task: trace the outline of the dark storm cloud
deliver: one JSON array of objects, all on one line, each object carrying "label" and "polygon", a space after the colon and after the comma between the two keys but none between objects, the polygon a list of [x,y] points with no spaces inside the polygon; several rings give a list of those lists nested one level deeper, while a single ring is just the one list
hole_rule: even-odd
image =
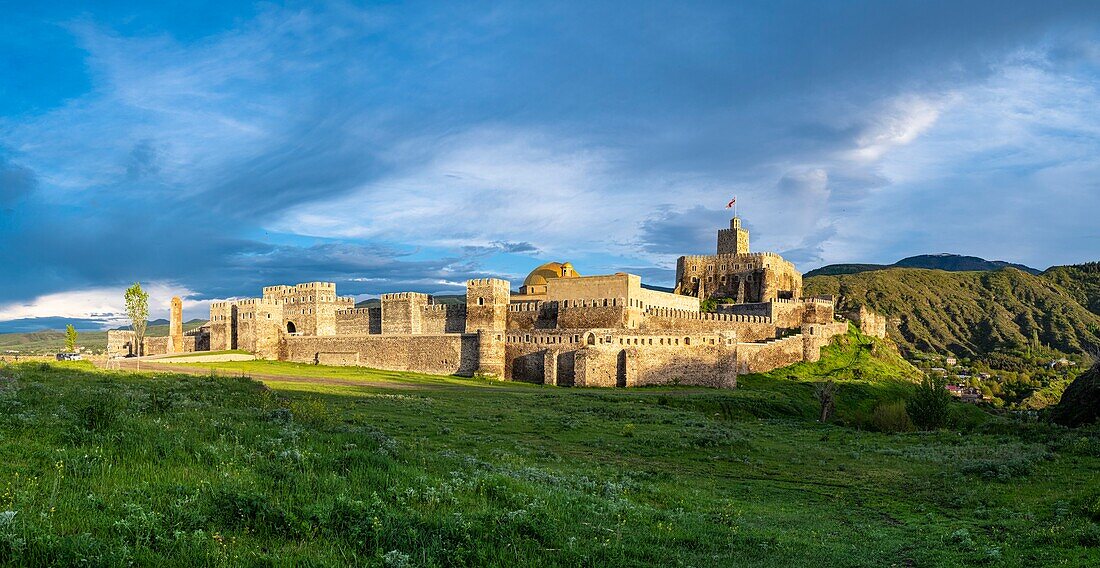
[{"label": "dark storm cloud", "polygon": [[[868,209],[870,198],[896,182],[871,159],[845,157],[856,149],[876,158],[891,147],[908,143],[935,122],[942,104],[934,100],[922,126],[887,103],[900,95],[961,91],[997,75],[1010,57],[1029,57],[1092,86],[1099,14],[1095,2],[767,2],[530,3],[360,7],[339,3],[290,9],[265,4],[236,9],[230,17],[176,17],[151,5],[138,11],[49,8],[37,26],[67,20],[80,48],[55,76],[85,75],[91,84],[80,94],[69,83],[37,111],[0,119],[0,146],[20,149],[18,157],[0,161],[0,263],[21,268],[0,278],[0,300],[16,300],[68,289],[160,280],[176,282],[207,298],[257,294],[264,283],[332,280],[346,293],[447,289],[467,277],[482,276],[493,257],[567,250],[585,226],[533,238],[522,221],[486,234],[483,215],[500,188],[559,170],[543,167],[589,158],[599,166],[531,189],[507,187],[534,211],[547,206],[542,196],[563,184],[566,197],[555,203],[569,223],[573,211],[606,211],[619,233],[599,236],[602,243],[625,243],[631,272],[669,282],[668,256],[714,252],[715,230],[727,226],[730,212],[696,205],[737,186],[760,205],[745,225],[764,224],[796,263],[821,262],[838,216]],[[437,163],[439,143],[487,126],[491,132],[528,134],[536,142],[565,140],[566,151],[522,163],[508,144],[493,154],[462,156],[501,169],[473,203],[445,211],[412,197],[407,182]],[[369,219],[379,212],[356,205],[366,197],[417,213],[398,243],[389,236],[325,230],[325,218],[306,228],[276,223],[287,210],[344,196],[342,215]],[[967,166],[939,175],[939,185],[911,190],[924,204],[964,192]],[[895,258],[916,252],[911,228],[904,238],[876,240],[876,254]],[[915,198],[897,198],[876,210],[877,220],[904,217]],[[1071,187],[1096,175],[1084,168],[1036,188]],[[480,244],[440,246],[439,219],[445,215],[456,229],[441,237]],[[25,22],[8,30],[35,46],[40,30]],[[1079,144],[1086,138],[1065,125],[1052,146]],[[670,180],[701,189],[687,197],[669,194]],[[973,206],[955,203],[950,222],[974,216]],[[454,190],[441,175],[427,184],[441,195]],[[979,244],[994,239],[988,226],[966,237]],[[1037,247],[1055,240],[1039,233],[1020,237]],[[931,214],[920,230],[941,235]],[[17,81],[50,81],[30,74]]]},{"label": "dark storm cloud", "polygon": [[728,210],[717,210],[696,206],[686,210],[675,209],[671,206],[665,206],[640,224],[639,243],[644,250],[657,254],[713,254],[716,241],[716,230],[720,228],[728,228],[732,212]]}]

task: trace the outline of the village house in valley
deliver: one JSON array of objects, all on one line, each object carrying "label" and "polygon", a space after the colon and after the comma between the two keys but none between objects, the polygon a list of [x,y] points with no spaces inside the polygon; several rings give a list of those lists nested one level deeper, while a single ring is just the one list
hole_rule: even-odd
[{"label": "village house in valley", "polygon": [[[791,263],[774,253],[750,253],[748,232],[734,216],[728,229],[719,230],[716,256],[682,256],[677,263],[677,286],[672,293],[644,286],[639,276],[626,273],[581,276],[570,263],[548,263],[534,269],[515,293],[507,280],[490,278],[467,281],[465,304],[436,304],[431,295],[415,292],[382,294],[379,307],[355,307],[354,298],[338,296],[335,283],[318,282],[264,287],[261,297],[212,303],[208,324],[187,334],[173,330],[169,338],[145,338],[144,355],[211,350],[245,349],[260,358],[328,365],[357,365],[381,369],[459,375],[481,374],[512,380],[571,386],[623,386],[675,384],[735,387],[738,374],[765,371],[799,362],[817,360],[820,348],[848,328],[847,321],[837,319],[831,299],[801,298],[802,276]],[[862,309],[851,317],[864,332],[884,337],[885,319]],[[114,331],[109,334],[109,353],[116,356],[134,351],[132,332]],[[714,313],[701,311],[701,300],[723,300]],[[177,330],[182,314],[173,305],[171,329]]]}]

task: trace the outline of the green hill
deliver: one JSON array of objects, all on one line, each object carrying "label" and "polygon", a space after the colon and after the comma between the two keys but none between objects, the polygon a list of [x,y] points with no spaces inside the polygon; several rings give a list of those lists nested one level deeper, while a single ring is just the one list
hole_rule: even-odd
[{"label": "green hill", "polygon": [[846,275],[815,276],[805,280],[804,291],[805,295],[833,295],[840,296],[838,310],[863,304],[890,317],[889,333],[905,352],[950,352],[960,356],[971,356],[999,352],[1018,352],[1033,347],[1043,346],[1067,353],[1080,353],[1100,347],[1100,317],[1081,306],[1073,296],[1048,278],[1009,268],[990,272],[950,272],[938,270],[893,268]]},{"label": "green hill", "polygon": [[[8,351],[17,351],[22,355],[37,354],[51,354],[64,350],[65,340],[65,332],[61,330],[41,330],[32,332],[10,333],[0,334],[0,355]],[[106,349],[107,337],[107,331],[79,331],[77,345],[92,351],[102,351]],[[168,324],[166,320],[155,320],[149,323],[146,332],[146,337],[163,337],[168,335]],[[206,320],[195,319],[184,323],[183,327],[185,332],[196,328],[206,323]]]},{"label": "green hill", "polygon": [[840,264],[828,265],[808,272],[804,277],[850,274],[893,268],[918,268],[940,270],[956,272],[961,271],[991,271],[1006,268],[1013,268],[1036,275],[1041,271],[1024,265],[997,260],[991,261],[978,257],[946,253],[911,256],[900,260],[890,265],[876,264]]},{"label": "green hill", "polygon": [[1100,262],[1092,262],[1084,264],[1052,267],[1041,275],[1050,280],[1069,293],[1080,304],[1095,314],[1100,315]]}]

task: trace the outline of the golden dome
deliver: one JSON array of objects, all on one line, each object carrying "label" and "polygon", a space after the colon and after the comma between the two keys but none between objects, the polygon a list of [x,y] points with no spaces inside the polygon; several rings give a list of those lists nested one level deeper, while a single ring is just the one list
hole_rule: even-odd
[{"label": "golden dome", "polygon": [[531,272],[524,281],[523,287],[536,286],[545,286],[548,279],[563,278],[574,278],[580,276],[570,263],[549,262],[538,267]]}]

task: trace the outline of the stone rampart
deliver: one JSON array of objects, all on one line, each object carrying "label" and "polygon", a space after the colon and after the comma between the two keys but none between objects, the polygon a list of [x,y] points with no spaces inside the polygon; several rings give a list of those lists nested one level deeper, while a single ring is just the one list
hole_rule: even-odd
[{"label": "stone rampart", "polygon": [[451,304],[429,304],[422,309],[421,324],[422,333],[429,334],[452,333],[461,333],[465,332],[466,316],[466,306]]},{"label": "stone rampart", "polygon": [[738,343],[737,348],[737,368],[740,373],[751,373],[764,372],[803,361],[805,348],[802,334],[796,334],[785,338],[766,342],[748,343]]},{"label": "stone rampart", "polygon": [[740,341],[756,341],[776,337],[776,327],[770,318],[761,316],[694,312],[659,308],[647,310],[640,326],[641,330],[655,332],[674,332],[707,333],[726,332],[735,333]]},{"label": "stone rampart", "polygon": [[448,375],[452,374],[470,376],[478,369],[478,335],[466,334],[427,335],[422,334],[399,336],[375,335],[343,336],[292,336],[285,339],[285,359],[296,362],[322,364],[356,365],[385,370],[406,371]]}]

